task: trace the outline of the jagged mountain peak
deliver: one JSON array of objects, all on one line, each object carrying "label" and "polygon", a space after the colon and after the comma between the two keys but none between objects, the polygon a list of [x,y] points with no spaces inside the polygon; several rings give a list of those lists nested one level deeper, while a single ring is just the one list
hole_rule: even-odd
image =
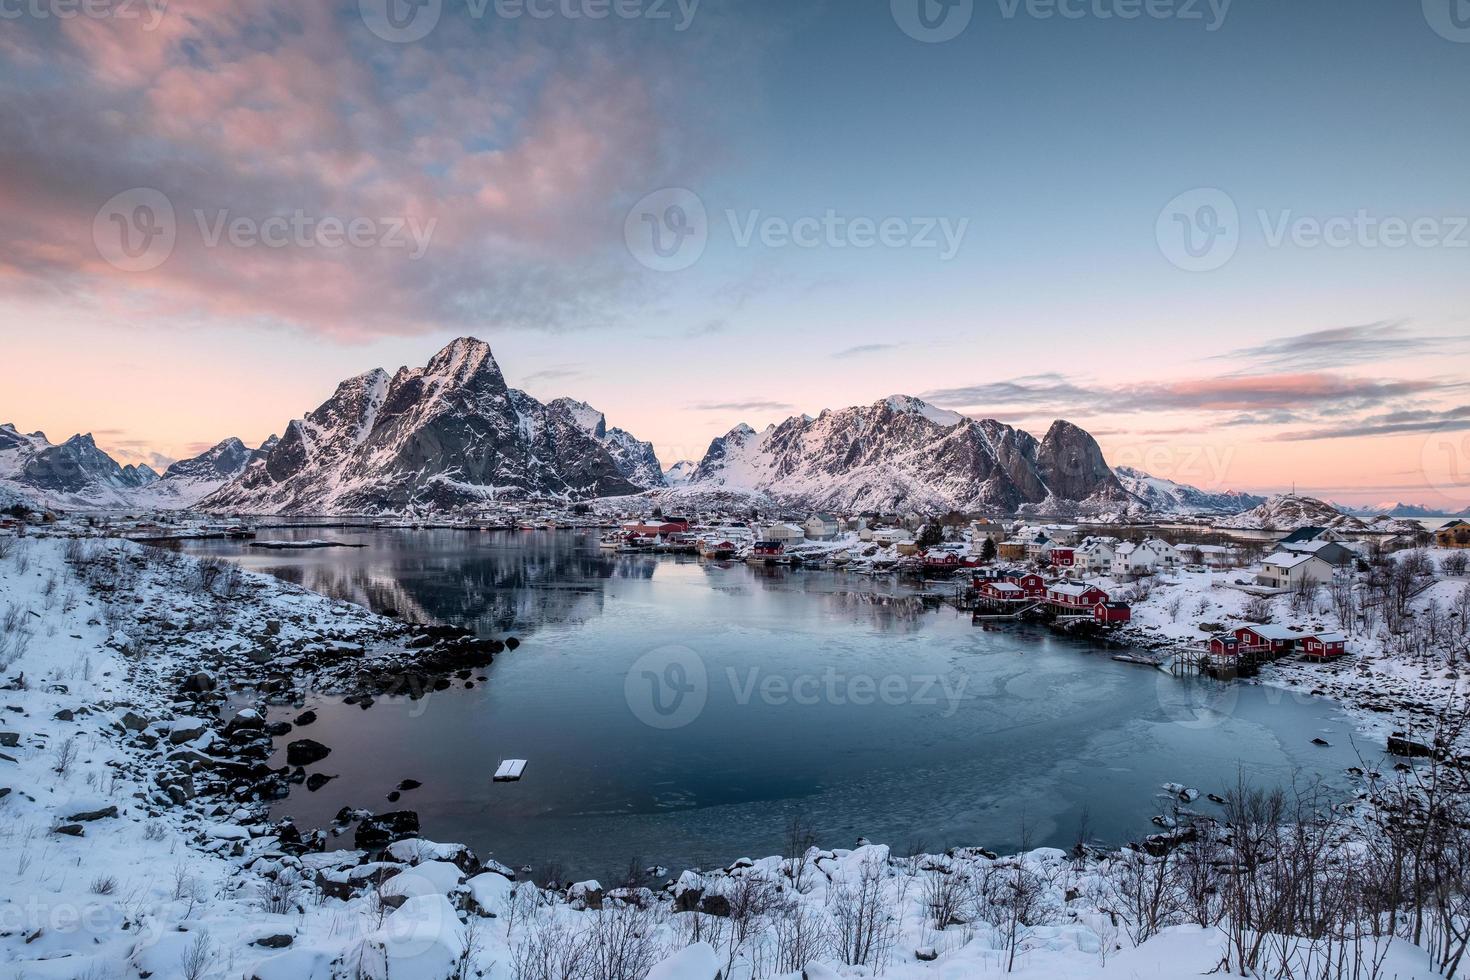
[{"label": "jagged mountain peak", "polygon": [[483,373],[501,380],[500,371],[488,343],[473,337],[460,337],[452,341],[433,356],[423,370],[424,377],[445,379],[454,383],[463,384]]},{"label": "jagged mountain peak", "polygon": [[743,492],[793,506],[853,511],[878,510],[928,511],[967,510],[1014,511],[1023,506],[1123,510],[1134,502],[1108,468],[1094,439],[1071,424],[1054,426],[1045,442],[994,420],[973,420],[909,396],[897,395],[866,405],[825,411],[816,418],[796,415],[758,434],[743,425],[714,440],[690,479],[687,492]]},{"label": "jagged mountain peak", "polygon": [[421,368],[403,368],[391,376],[373,371],[339,385],[333,397],[303,419],[291,420],[277,444],[261,451],[241,476],[210,496],[203,505],[214,510],[335,514],[474,508],[503,497],[558,496],[573,499],[629,493],[662,483],[662,472],[650,446],[617,429],[608,429],[600,412],[568,398],[547,405],[507,385],[487,343],[465,336],[446,345]]},{"label": "jagged mountain peak", "polygon": [[942,427],[949,427],[965,420],[965,416],[955,412],[939,408],[914,396],[895,394],[873,404],[875,408],[885,406],[896,413],[918,415]]}]

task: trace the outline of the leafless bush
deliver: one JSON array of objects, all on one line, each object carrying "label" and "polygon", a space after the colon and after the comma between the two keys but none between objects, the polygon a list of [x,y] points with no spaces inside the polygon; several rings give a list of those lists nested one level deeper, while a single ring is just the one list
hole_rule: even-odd
[{"label": "leafless bush", "polygon": [[1441,562],[1441,569],[1445,575],[1458,577],[1466,574],[1467,568],[1470,564],[1470,556],[1461,550],[1445,557]]},{"label": "leafless bush", "polygon": [[895,938],[896,924],[884,890],[884,863],[875,857],[869,857],[861,866],[855,882],[849,878],[833,886],[829,894],[827,906],[832,926],[832,943],[841,962],[852,966],[863,965],[879,971],[885,965]]},{"label": "leafless bush", "polygon": [[199,932],[180,955],[180,972],[184,980],[202,980],[209,967],[213,954],[213,946],[206,932]]},{"label": "leafless bush", "polygon": [[819,913],[797,900],[791,900],[775,915],[773,926],[775,972],[780,975],[801,973],[810,963],[832,955],[826,925]]},{"label": "leafless bush", "polygon": [[69,736],[58,746],[52,771],[65,777],[69,772],[76,758],[77,752],[76,740],[75,736]]},{"label": "leafless bush", "polygon": [[518,980],[579,980],[584,977],[590,961],[590,953],[586,936],[573,930],[559,917],[550,917],[527,925],[523,940],[513,949],[511,963],[514,977]]},{"label": "leafless bush", "polygon": [[1273,618],[1272,604],[1269,597],[1257,596],[1249,600],[1242,611],[1241,618],[1250,623],[1265,624],[1271,622]]},{"label": "leafless bush", "polygon": [[588,976],[594,980],[640,980],[660,958],[661,948],[653,939],[656,923],[652,910],[633,907],[611,909],[605,908],[595,913],[589,938],[587,954]]},{"label": "leafless bush", "polygon": [[963,920],[961,913],[971,893],[969,877],[962,869],[956,868],[939,869],[923,879],[922,901],[933,928],[941,931]]},{"label": "leafless bush", "polygon": [[6,559],[14,552],[17,540],[14,536],[7,534],[0,534],[0,560]]},{"label": "leafless bush", "polygon": [[108,875],[94,878],[91,884],[91,889],[92,893],[102,896],[108,896],[113,894],[116,890],[117,882],[116,877]]},{"label": "leafless bush", "polygon": [[286,869],[277,873],[275,877],[266,880],[261,886],[259,898],[259,906],[265,913],[282,915],[289,914],[297,910],[300,891],[300,884],[293,871]]}]

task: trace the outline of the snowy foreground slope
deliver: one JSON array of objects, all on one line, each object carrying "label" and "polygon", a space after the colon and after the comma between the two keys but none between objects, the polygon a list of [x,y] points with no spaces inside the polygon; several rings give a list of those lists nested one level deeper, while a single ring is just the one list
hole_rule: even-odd
[{"label": "snowy foreground slope", "polygon": [[[1141,854],[1069,856],[1051,849],[1003,859],[975,849],[907,858],[874,844],[847,850],[806,849],[798,858],[743,860],[716,871],[621,889],[588,882],[552,892],[513,881],[513,873],[458,846],[419,840],[415,827],[385,816],[359,820],[353,850],[321,853],[310,829],[268,822],[258,796],[273,778],[249,761],[269,725],[308,724],[287,706],[260,702],[235,714],[219,690],[244,681],[285,685],[287,701],[308,680],[332,689],[389,664],[400,674],[434,658],[449,667],[458,649],[448,640],[407,661],[400,656],[406,627],[276,581],[119,543],[0,540],[0,835],[0,976],[33,978],[424,978],[628,978],[867,977],[1175,978],[1210,974],[1227,958],[1227,935],[1219,929],[1169,923],[1136,947],[1123,912],[1130,869],[1148,867]],[[1364,945],[1362,956],[1382,957],[1379,977],[1436,977],[1420,949],[1387,940]],[[1299,960],[1318,955],[1295,943],[1288,954]]]}]

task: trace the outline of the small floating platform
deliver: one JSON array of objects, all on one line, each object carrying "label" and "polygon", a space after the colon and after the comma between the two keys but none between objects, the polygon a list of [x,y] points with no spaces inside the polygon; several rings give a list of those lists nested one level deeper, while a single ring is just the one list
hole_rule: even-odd
[{"label": "small floating platform", "polygon": [[519,781],[522,776],[528,760],[511,759],[502,761],[494,774],[493,781],[502,782]]}]

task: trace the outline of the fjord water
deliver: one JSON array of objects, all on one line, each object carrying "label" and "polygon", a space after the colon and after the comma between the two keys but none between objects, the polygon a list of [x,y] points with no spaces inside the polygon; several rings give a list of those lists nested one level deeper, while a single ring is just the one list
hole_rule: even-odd
[{"label": "fjord water", "polygon": [[[326,826],[341,806],[417,810],[426,837],[470,844],[484,857],[582,877],[615,875],[637,861],[680,869],[779,853],[792,815],[808,820],[823,847],[851,847],[860,835],[902,849],[972,845],[1005,851],[1028,845],[1071,846],[1085,820],[1094,839],[1115,844],[1155,831],[1149,817],[1170,811],[1159,784],[1174,781],[1224,795],[1242,772],[1254,785],[1322,784],[1335,794],[1346,793],[1345,768],[1360,763],[1347,718],[1331,703],[1260,686],[1187,679],[1110,659],[1115,652],[1028,627],[979,628],[963,613],[919,599],[917,586],[838,572],[756,568],[740,564],[600,552],[595,535],[575,532],[333,531],[265,531],[264,537],[347,540],[366,548],[268,552],[237,542],[195,542],[189,551],[223,555],[318,591],[407,617],[459,624],[487,636],[516,635],[523,644],[475,674],[488,680],[422,698],[379,698],[369,711],[326,697],[311,699],[320,720],[288,738],[309,735],[334,749],[315,769],[338,777],[314,794],[299,786],[276,808],[305,826]],[[500,760],[530,760],[521,783],[491,782]],[[394,805],[384,797],[406,778],[424,783]]]}]

